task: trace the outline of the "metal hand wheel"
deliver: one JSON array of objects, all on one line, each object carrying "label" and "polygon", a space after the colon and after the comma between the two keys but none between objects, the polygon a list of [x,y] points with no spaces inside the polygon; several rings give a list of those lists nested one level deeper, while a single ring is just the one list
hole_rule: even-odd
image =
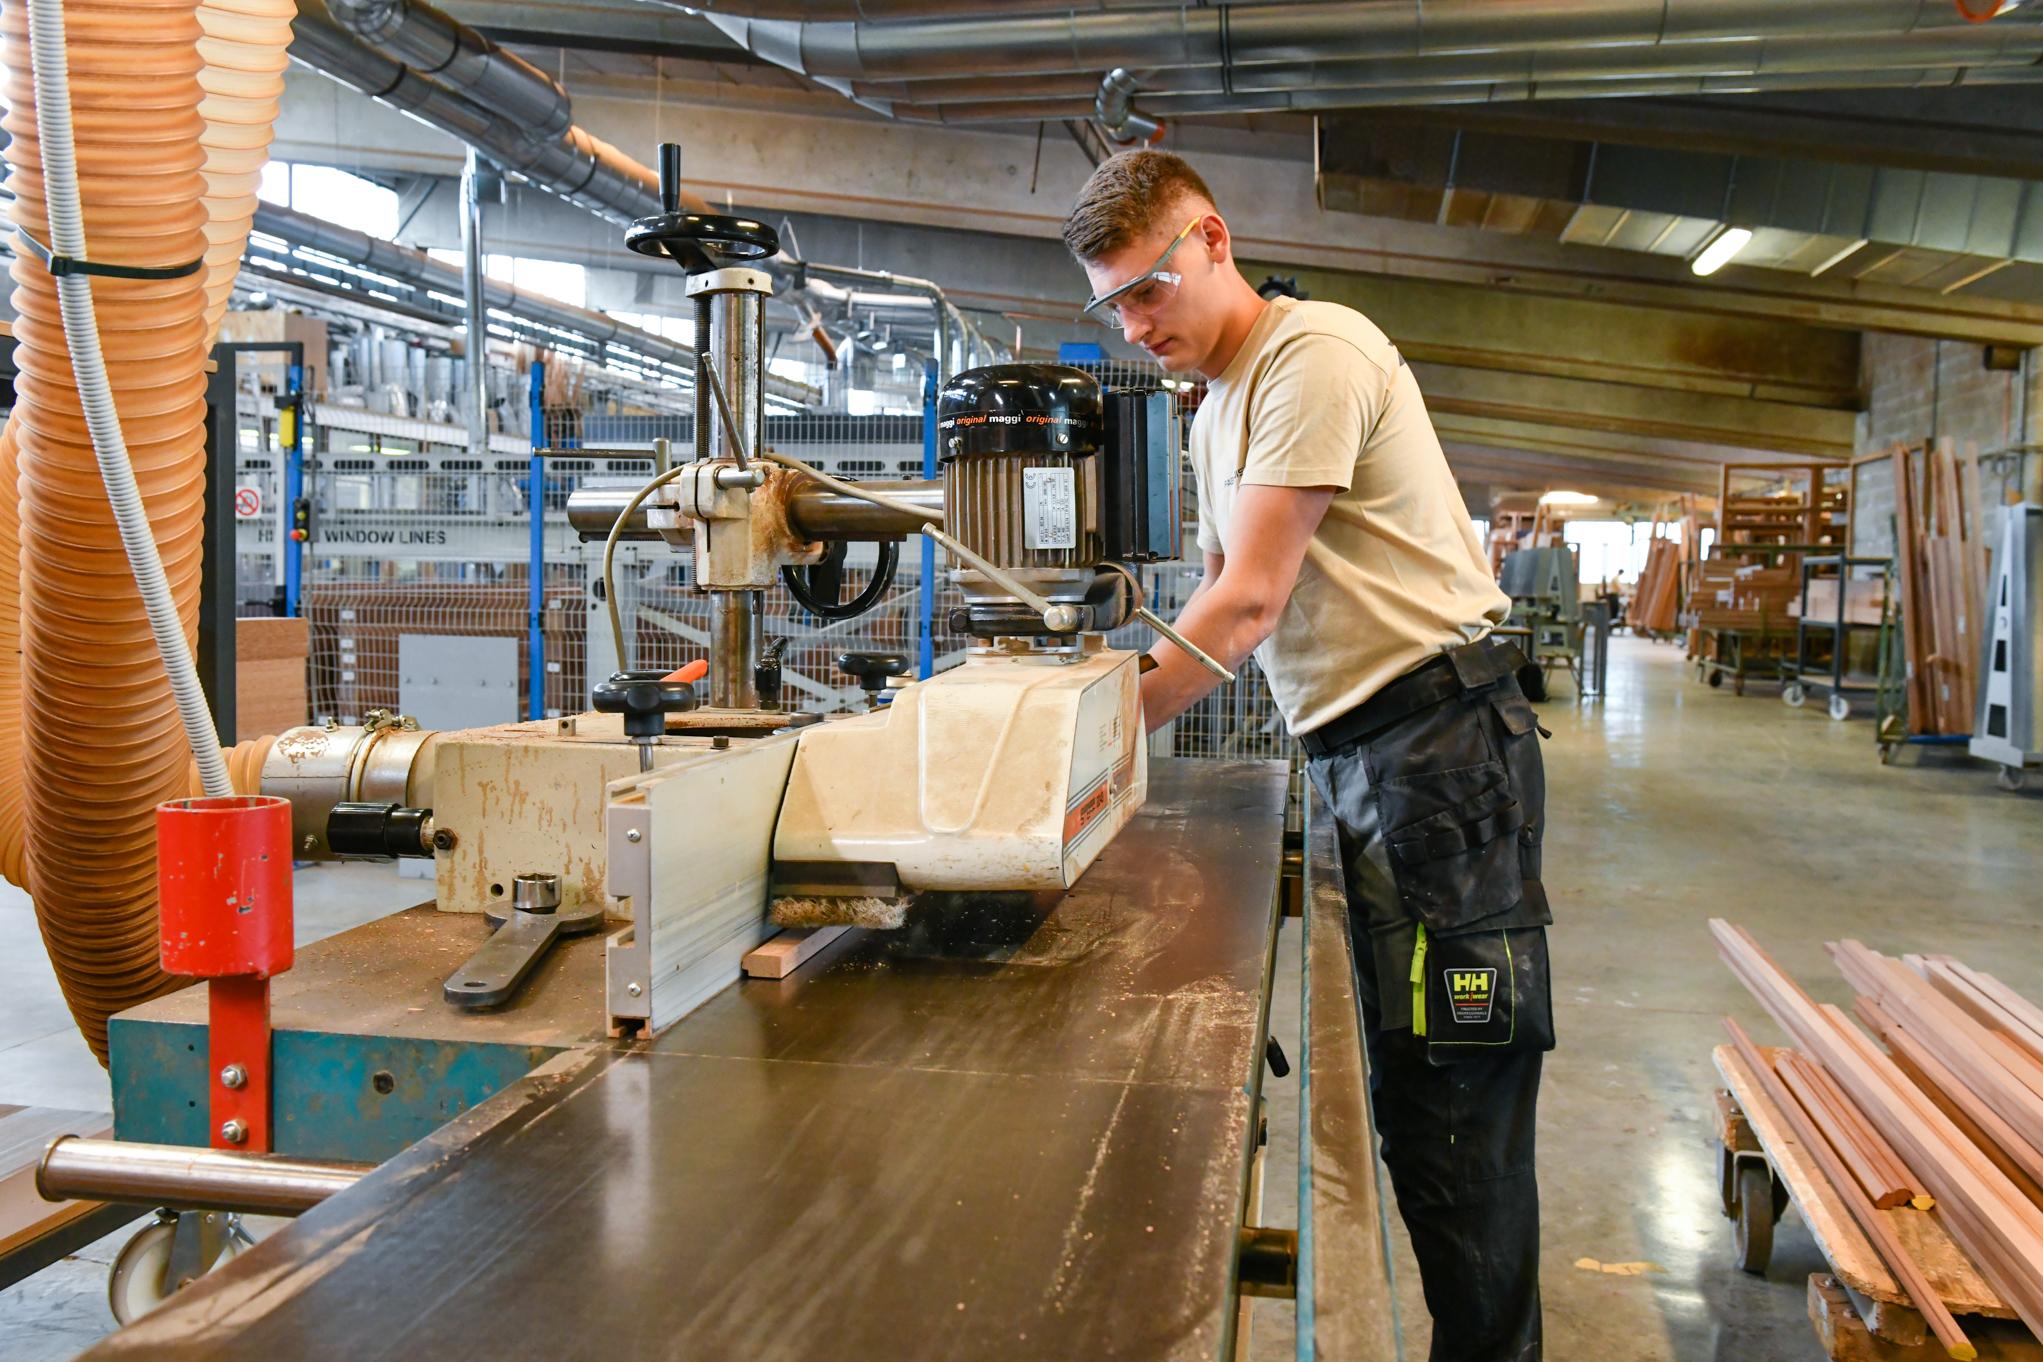
[{"label": "metal hand wheel", "polygon": [[689,275],[757,261],[778,255],[780,248],[776,231],[766,224],[743,217],[682,211],[680,186],[681,148],[675,143],[663,143],[659,149],[659,185],[662,213],[636,220],[626,232],[626,245],[636,253],[672,258]]}]

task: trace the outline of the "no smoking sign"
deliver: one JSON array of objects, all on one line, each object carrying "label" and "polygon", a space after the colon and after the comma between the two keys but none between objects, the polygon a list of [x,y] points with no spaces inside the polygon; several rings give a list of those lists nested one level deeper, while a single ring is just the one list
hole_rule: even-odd
[{"label": "no smoking sign", "polygon": [[234,514],[237,519],[254,519],[262,513],[262,495],[259,489],[253,486],[238,486],[235,491],[234,506]]}]

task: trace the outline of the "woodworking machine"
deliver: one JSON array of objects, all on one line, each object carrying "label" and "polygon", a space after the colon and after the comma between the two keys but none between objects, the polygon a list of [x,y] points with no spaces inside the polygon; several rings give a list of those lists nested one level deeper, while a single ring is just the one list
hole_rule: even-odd
[{"label": "woodworking machine", "polygon": [[[666,1025],[736,976],[740,958],[782,923],[899,926],[916,894],[1068,889],[1144,802],[1147,773],[1136,656],[1104,644],[1140,607],[1129,565],[1176,557],[1180,538],[1179,431],[1167,391],[1108,391],[1079,368],[1011,363],[957,374],[942,388],[937,408],[940,479],[849,485],[765,449],[763,311],[774,285],[761,265],[780,249],[773,229],[746,219],[685,213],[675,204],[628,230],[630,248],[680,264],[696,311],[699,367],[693,453],[634,492],[580,490],[569,499],[570,522],[609,557],[620,540],[663,541],[692,558],[692,580],[711,607],[705,695],[690,682],[625,664],[593,688],[594,711],[548,720],[433,733],[389,713],[281,734],[262,769],[262,793],[290,799],[296,857],[431,857],[439,912],[484,914],[502,930],[447,978],[436,1006],[501,1007],[557,939],[606,928],[604,1006],[613,1035]],[[886,700],[863,713],[822,716],[786,706],[759,627],[763,593],[785,585],[810,609],[844,619],[882,594],[904,537],[920,531],[944,543],[965,604],[947,622],[973,641],[965,664],[926,680],[899,680],[905,657],[854,653],[841,660]],[[877,589],[838,601],[846,543],[880,543]]]},{"label": "woodworking machine", "polygon": [[[183,1356],[181,1338],[211,1357],[332,1354],[360,1300],[388,1301],[389,1348],[424,1355],[613,1355],[655,1335],[702,1356],[804,1352],[742,1334],[781,1312],[743,1294],[792,1257],[846,1265],[808,1285],[815,1355],[1227,1356],[1246,1292],[1285,1290],[1294,1263],[1284,1234],[1257,1230],[1264,1060],[1285,1071],[1265,1029],[1282,891],[1288,780],[1281,764],[1162,762],[1152,790],[1135,654],[1106,647],[1106,633],[1148,612],[1132,565],[1177,556],[1179,436],[1169,393],[1109,391],[1078,368],[1010,363],[954,375],[938,397],[939,479],[847,484],[764,446],[762,315],[778,240],[763,223],[680,211],[677,155],[662,151],[664,212],[633,225],[628,244],[682,265],[697,312],[695,448],[635,490],[578,490],[568,518],[589,543],[658,540],[687,555],[712,619],[706,673],[636,669],[623,653],[584,714],[437,733],[390,713],[282,734],[262,770],[262,801],[212,801],[210,818],[264,817],[288,859],[431,858],[435,899],[264,964],[229,963],[211,998],[252,997],[268,1052],[254,1093],[200,987],[130,1009],[109,1023],[117,1143],[61,1140],[44,1159],[45,1194],[309,1215],[104,1348],[108,1356]],[[776,651],[761,646],[762,593],[787,588],[809,611],[843,619],[877,601],[906,536],[937,539],[963,601],[945,622],[971,642],[962,666],[916,681],[898,654],[840,658],[872,697],[863,712],[817,716],[784,703]],[[130,1301],[138,1271],[168,1293],[210,1262],[205,1217],[175,1216],[123,1257]],[[849,936],[782,983],[729,987],[779,923],[901,927]],[[1314,977],[1352,979],[1331,830],[1320,828],[1305,894],[1325,899]],[[1367,1153],[1352,999],[1324,1014],[1345,1027],[1321,1086]],[[476,1245],[468,1291],[408,1256],[413,1237]],[[845,544],[878,543],[878,584],[840,601]],[[1369,1240],[1374,1209],[1346,1195],[1325,1261]],[[519,1236],[479,1229],[508,1200],[550,1208]],[[221,1110],[266,1112],[256,1145]],[[266,1280],[296,1283],[245,1308],[237,1292]],[[376,1279],[318,1289],[327,1271]]]}]

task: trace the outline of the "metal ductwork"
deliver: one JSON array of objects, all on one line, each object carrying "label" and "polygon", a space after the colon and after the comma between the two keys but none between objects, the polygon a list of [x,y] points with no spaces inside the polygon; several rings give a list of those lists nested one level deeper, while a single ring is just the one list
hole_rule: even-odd
[{"label": "metal ductwork", "polygon": [[[1350,90],[1379,87],[1412,90],[1459,85],[1689,77],[1733,80],[1835,72],[1951,70],[2031,66],[2043,58],[2043,27],[2006,23],[1924,33],[1826,39],[1713,40],[1652,48],[1535,49],[1420,56],[1386,55],[1354,60],[1299,60],[1230,67],[1162,68],[1146,72],[1141,81],[1146,103],[1156,96],[1271,93],[1313,89]],[[1085,100],[1104,88],[1091,70],[1001,78],[945,77],[910,80],[853,80],[846,87],[855,97],[894,104],[1039,99]]]},{"label": "metal ductwork", "polygon": [[[621,224],[662,211],[656,172],[573,124],[570,98],[555,82],[482,35],[417,0],[336,0],[329,12],[319,0],[303,0],[290,53],[295,59],[467,144],[497,165],[578,206]],[[492,282],[489,304],[522,317],[604,339],[606,327],[635,349],[658,358],[679,347],[596,314],[525,295],[516,306],[504,298],[517,292]],[[354,250],[377,256],[376,268],[406,278],[387,263],[393,251],[413,256],[445,292],[460,293],[460,272],[418,253],[354,233],[345,249],[319,245],[365,266]],[[934,297],[939,351],[948,356],[951,347],[946,313],[955,318],[965,342],[981,347],[987,343],[933,283],[905,279],[901,284]],[[782,260],[769,266],[779,275],[806,270],[867,278],[886,277],[827,265]],[[821,400],[816,388],[775,378],[768,390],[805,405]],[[711,212],[707,202],[684,191],[681,203],[690,211]],[[546,321],[540,313],[575,314],[576,320]],[[343,230],[295,214],[329,234]],[[406,59],[433,63],[430,73],[413,68]],[[265,227],[280,236],[299,241],[287,231]],[[694,367],[690,349],[680,362]]]},{"label": "metal ductwork", "polygon": [[[1413,0],[1346,0],[1342,2],[1173,7],[970,17],[909,23],[754,18],[710,10],[704,17],[753,53],[886,113],[915,117],[909,108],[949,99],[988,102],[1013,94],[1015,121],[1090,115],[1098,72],[1119,66],[1141,74],[1144,92],[1207,96],[1197,113],[1333,106],[1289,97],[1296,88],[1318,88],[1337,98],[1381,84],[1400,86],[1399,102],[1413,102],[1470,82],[1540,93],[1551,79],[1678,75],[1698,80],[1758,74],[1773,76],[1913,72],[1913,83],[1955,83],[1972,66],[2036,61],[2043,6],[2023,6],[1986,27],[1970,23],[1946,0],[1646,0],[1468,0],[1449,6]],[[1033,91],[1032,81],[1075,74],[1086,83]],[[937,116],[947,122],[982,116],[952,106]],[[1162,100],[1145,93],[1145,105],[1166,112]],[[1268,96],[1235,103],[1244,89]],[[1730,69],[1695,71],[1696,62]]]},{"label": "metal ductwork", "polygon": [[329,13],[341,26],[372,47],[418,72],[522,123],[534,139],[556,138],[568,133],[573,126],[572,103],[566,91],[551,78],[486,37],[431,6],[404,0],[330,0]]},{"label": "metal ductwork", "polygon": [[[622,224],[660,211],[656,176],[650,169],[572,123],[558,137],[536,138],[529,127],[503,108],[489,106],[364,45],[337,25],[318,0],[304,0],[294,27],[291,57],[471,146],[489,160],[572,203]],[[690,211],[707,211],[707,205],[694,196],[684,196]],[[410,5],[406,11],[415,15],[424,6]],[[457,63],[451,70],[471,67]]]},{"label": "metal ductwork", "polygon": [[[298,212],[265,203],[256,209],[254,231],[332,255],[351,264],[417,286],[459,297],[463,288],[463,270],[418,251]],[[694,372],[694,349],[594,311],[549,299],[495,280],[484,281],[485,305],[537,325],[575,333],[601,344],[617,344],[654,360]],[[768,376],[767,393],[786,401],[810,406],[821,401],[821,393],[815,387],[777,376]],[[364,296],[364,301],[374,305],[380,300]]]},{"label": "metal ductwork", "polygon": [[1116,67],[1101,81],[1095,96],[1094,115],[1105,134],[1118,144],[1153,143],[1161,140],[1165,131],[1164,123],[1135,110],[1133,101],[1139,87],[1138,79],[1124,68]]},{"label": "metal ductwork", "polygon": [[[1958,86],[2043,83],[2043,65],[2031,63],[2017,66],[1883,70],[1851,70],[1782,76],[1683,76],[1624,79],[1307,89],[1241,94],[1144,95],[1144,102],[1153,114],[1176,117],[1323,112],[1365,108],[1520,103],[1537,101],[1810,91],[1830,89],[1946,89]],[[1066,100],[973,100],[942,103],[889,105],[883,110],[901,121],[952,124],[1055,121],[1083,118],[1091,112],[1090,102]]]}]

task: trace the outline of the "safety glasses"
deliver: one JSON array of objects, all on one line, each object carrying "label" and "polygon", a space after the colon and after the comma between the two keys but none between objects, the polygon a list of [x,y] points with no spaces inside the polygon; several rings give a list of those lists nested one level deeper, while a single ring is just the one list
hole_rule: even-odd
[{"label": "safety glasses", "polygon": [[1187,224],[1148,269],[1106,293],[1089,299],[1084,307],[1084,312],[1105,326],[1114,329],[1123,329],[1127,315],[1150,316],[1176,296],[1183,275],[1168,268],[1173,255],[1203,220],[1202,214]]}]

